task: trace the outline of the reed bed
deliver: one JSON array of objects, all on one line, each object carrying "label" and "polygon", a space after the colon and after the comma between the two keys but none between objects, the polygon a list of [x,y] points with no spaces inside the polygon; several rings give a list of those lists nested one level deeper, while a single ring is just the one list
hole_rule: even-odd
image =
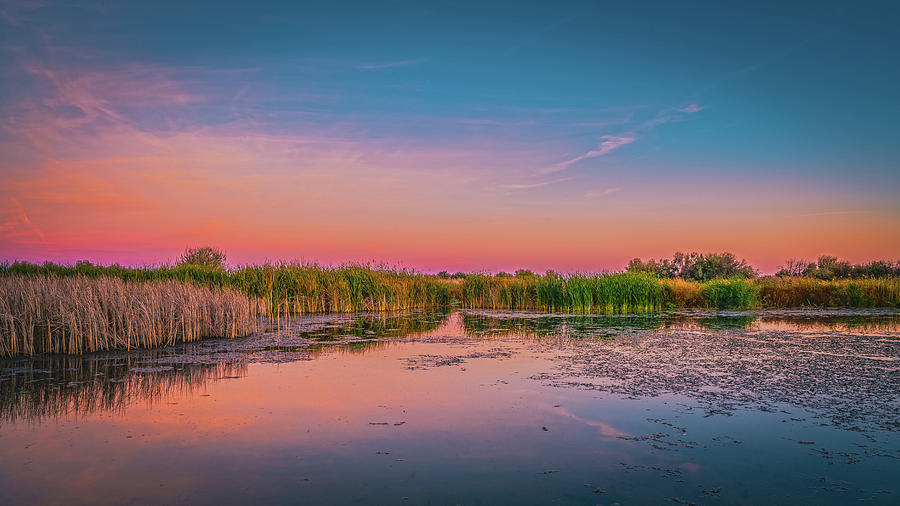
[{"label": "reed bed", "polygon": [[900,278],[861,279],[829,281],[799,277],[768,277],[755,280],[759,290],[760,305],[767,307],[847,307],[862,308],[885,307],[900,307]]},{"label": "reed bed", "polygon": [[240,267],[234,270],[186,264],[175,266],[147,267],[100,266],[89,264],[63,265],[48,263],[38,265],[25,262],[16,262],[11,264],[0,264],[0,276],[20,275],[69,277],[74,276],[94,278],[111,277],[134,282],[157,281],[178,281],[207,286],[239,290],[252,300],[258,310],[272,316],[324,312],[395,311],[448,307],[450,301],[450,290],[454,283],[437,277],[408,271],[358,265],[327,267],[311,264],[281,264]]},{"label": "reed bed", "polygon": [[830,281],[796,277],[779,277],[714,279],[706,282],[661,278],[648,272],[560,275],[549,270],[544,276],[521,270],[515,275],[464,274],[450,278],[410,271],[355,265],[333,267],[305,264],[246,266],[231,270],[192,264],[135,268],[81,263],[73,265],[15,263],[0,265],[0,356],[43,352],[72,353],[117,348],[149,347],[213,336],[235,336],[251,334],[260,315],[275,321],[307,313],[338,312],[348,313],[446,309],[454,303],[464,308],[579,313],[640,313],[684,308],[737,309],[804,307],[900,307],[900,278],[861,279]]},{"label": "reed bed", "polygon": [[824,281],[806,278],[772,277],[755,279],[733,278],[702,282],[679,279],[660,279],[651,274],[636,272],[610,274],[561,276],[553,273],[518,277],[477,275],[468,275],[454,287],[453,294],[463,307],[473,309],[519,310],[580,313],[637,313],[663,310],[696,308],[705,309],[739,309],[807,307],[844,307],[849,308],[900,307],[900,278]]},{"label": "reed bed", "polygon": [[663,286],[654,275],[642,273],[620,273],[614,274],[562,276],[552,273],[541,276],[533,275],[518,277],[509,277],[478,275],[467,276],[457,287],[462,307],[471,308],[511,310],[564,311],[580,313],[643,312],[664,309],[665,291]]},{"label": "reed bed", "polygon": [[198,340],[205,337],[238,337],[248,335],[256,331],[259,312],[249,298],[237,291],[174,281],[130,282],[111,277],[90,278],[81,276],[68,277],[11,275],[0,277],[0,356],[32,355],[36,353],[76,354],[115,349],[148,348]]},{"label": "reed bed", "polygon": [[246,294],[267,304],[269,313],[276,316],[281,315],[325,312],[400,311],[414,309],[432,309],[446,307],[450,304],[450,283],[433,276],[403,271],[376,269],[354,265],[331,268],[309,265],[281,265],[277,266],[252,266],[239,269],[231,273],[230,284]]}]

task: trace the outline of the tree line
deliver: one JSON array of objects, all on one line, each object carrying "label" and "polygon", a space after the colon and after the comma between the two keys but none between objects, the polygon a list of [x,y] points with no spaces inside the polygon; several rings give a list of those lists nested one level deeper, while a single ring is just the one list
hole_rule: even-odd
[{"label": "tree line", "polygon": [[[628,263],[627,271],[652,273],[661,278],[682,278],[687,280],[704,281],[720,278],[754,278],[760,274],[743,259],[738,259],[733,253],[698,253],[694,252],[686,254],[677,251],[671,259],[651,259],[644,261],[639,258],[634,258]],[[816,262],[794,259],[790,259],[776,272],[776,276],[804,277],[813,279],[830,280],[900,277],[900,262],[878,260],[867,263],[853,264],[849,261],[841,260],[834,256],[821,256]]]}]

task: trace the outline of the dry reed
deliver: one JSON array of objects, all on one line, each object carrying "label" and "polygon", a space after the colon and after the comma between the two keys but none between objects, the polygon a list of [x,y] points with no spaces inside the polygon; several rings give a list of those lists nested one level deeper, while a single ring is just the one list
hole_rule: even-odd
[{"label": "dry reed", "polygon": [[257,307],[244,294],[232,289],[208,287],[174,281],[130,282],[110,277],[99,278],[13,275],[0,277],[0,356],[31,355],[37,353],[75,354],[114,349],[148,348],[198,340],[205,337],[241,337],[253,333],[257,327]]}]

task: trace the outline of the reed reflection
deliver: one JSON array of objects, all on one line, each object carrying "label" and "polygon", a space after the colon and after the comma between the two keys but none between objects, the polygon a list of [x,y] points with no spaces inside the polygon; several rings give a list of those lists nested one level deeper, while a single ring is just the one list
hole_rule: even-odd
[{"label": "reed reflection", "polygon": [[695,330],[752,330],[769,331],[873,333],[900,333],[900,313],[890,312],[868,312],[864,313],[840,311],[830,312],[797,310],[788,312],[738,312],[724,313],[698,312],[663,313],[632,315],[578,315],[475,311],[463,312],[462,323],[467,335],[471,337],[512,334],[524,337],[542,338],[551,337],[586,338],[608,338],[621,331],[674,329]]},{"label": "reed reflection", "polygon": [[153,405],[175,395],[182,395],[197,391],[207,382],[226,377],[232,378],[244,376],[247,363],[222,362],[202,363],[183,362],[166,365],[146,365],[173,355],[171,350],[158,350],[107,357],[97,356],[41,356],[5,362],[0,368],[0,423],[15,423],[21,421],[38,422],[66,418],[76,418],[99,413],[121,414],[130,406],[140,403]]},{"label": "reed reflection", "polygon": [[251,363],[314,360],[328,354],[353,355],[387,350],[409,340],[486,340],[510,337],[558,341],[562,347],[567,342],[588,339],[613,341],[630,332],[678,329],[709,331],[839,332],[854,334],[895,336],[900,330],[900,314],[888,312],[834,312],[810,311],[722,313],[696,312],[632,315],[558,315],[480,311],[440,312],[419,311],[400,314],[366,313],[355,315],[336,314],[314,315],[282,320],[265,332],[243,339],[209,340],[162,349],[74,356],[44,355],[0,361],[0,424],[74,418],[101,413],[121,414],[130,406],[141,404],[153,405],[200,391],[207,383],[222,379],[243,377]]}]

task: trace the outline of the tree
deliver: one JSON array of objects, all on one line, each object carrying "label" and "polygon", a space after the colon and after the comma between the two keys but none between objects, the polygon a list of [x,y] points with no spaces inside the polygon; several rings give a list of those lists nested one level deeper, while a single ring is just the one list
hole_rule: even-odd
[{"label": "tree", "polygon": [[626,269],[631,272],[646,272],[654,274],[661,278],[681,277],[688,280],[707,281],[712,279],[736,277],[749,278],[755,277],[756,271],[744,260],[739,260],[731,253],[711,253],[703,254],[694,252],[687,254],[676,252],[671,261],[667,259],[656,260],[652,259],[645,262],[638,258],[632,259]]},{"label": "tree", "polygon": [[208,246],[194,248],[187,248],[178,261],[178,265],[185,265],[200,266],[218,269],[225,269],[225,264],[226,256],[225,252],[219,249]]},{"label": "tree", "polygon": [[805,276],[813,269],[815,269],[815,264],[801,259],[788,259],[785,266],[780,268],[776,275],[779,276]]}]

